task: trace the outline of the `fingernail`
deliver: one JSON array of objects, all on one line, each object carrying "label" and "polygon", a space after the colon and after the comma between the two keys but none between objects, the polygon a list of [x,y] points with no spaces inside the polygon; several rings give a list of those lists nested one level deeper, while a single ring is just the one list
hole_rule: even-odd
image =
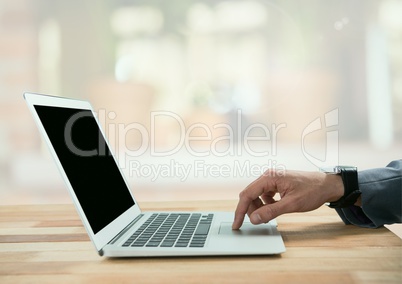
[{"label": "fingernail", "polygon": [[261,224],[262,222],[261,216],[258,214],[254,214],[251,216],[251,220],[253,224]]}]

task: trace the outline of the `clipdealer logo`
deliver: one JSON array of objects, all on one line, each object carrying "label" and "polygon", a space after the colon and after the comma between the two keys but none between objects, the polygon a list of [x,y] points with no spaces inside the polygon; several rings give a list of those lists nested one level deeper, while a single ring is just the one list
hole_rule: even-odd
[{"label": "clipdealer logo", "polygon": [[[218,123],[211,126],[203,122],[199,122],[186,126],[183,118],[179,115],[173,112],[167,111],[154,111],[150,113],[150,125],[149,130],[144,126],[139,123],[109,123],[109,127],[108,138],[112,137],[113,141],[116,146],[114,150],[116,153],[120,166],[124,166],[128,157],[140,157],[145,154],[149,154],[152,157],[170,157],[184,150],[193,157],[206,157],[210,156],[219,157],[229,157],[242,156],[243,153],[253,157],[260,157],[275,156],[277,153],[277,143],[279,132],[287,127],[286,123],[266,125],[262,123],[254,123],[245,127],[242,121],[242,111],[238,110],[236,114],[236,121],[234,124],[224,123]],[[174,135],[178,138],[176,142],[168,148],[158,149],[156,141],[158,140],[157,134],[158,124],[162,125],[163,121],[168,121],[173,125],[177,131]],[[126,143],[126,137],[130,132],[136,134],[141,142],[139,146],[135,149],[130,149]],[[99,110],[98,115],[98,121],[106,122],[106,116],[112,118],[116,117],[114,112],[105,113],[105,110]],[[73,124],[69,122],[65,130],[66,141],[70,139],[67,136]],[[194,146],[198,141],[210,146],[201,148]],[[77,151],[76,147],[72,144],[71,151],[82,155],[82,151]],[[254,146],[256,142],[265,144],[263,148]],[[215,131],[219,132],[220,136],[214,136]],[[79,119],[79,117],[71,117],[72,120]],[[198,132],[204,135],[193,135]],[[253,135],[256,131],[260,135]],[[91,151],[90,154],[97,153]],[[101,150],[98,155],[102,155]]]},{"label": "clipdealer logo", "polygon": [[[131,177],[147,178],[154,182],[159,178],[175,178],[183,182],[190,177],[220,178],[231,177],[251,177],[256,178],[266,173],[268,169],[274,169],[276,174],[280,175],[286,173],[286,167],[273,159],[277,156],[278,148],[278,139],[280,132],[287,127],[286,123],[267,125],[260,123],[251,124],[246,127],[242,125],[242,110],[237,110],[235,124],[219,123],[212,126],[199,122],[186,126],[183,119],[177,114],[169,111],[155,111],[150,114],[150,128],[136,122],[128,124],[120,123],[109,123],[108,132],[108,137],[114,139],[116,157],[120,167],[128,171]],[[338,164],[338,131],[335,127],[339,125],[338,108],[324,114],[324,120],[319,117],[308,124],[301,133],[301,152],[309,162],[318,167]],[[71,132],[76,121],[90,114],[77,113],[67,122],[64,133],[66,144],[72,153],[84,157],[89,157],[95,155],[107,155],[106,146],[100,136],[98,149],[84,150],[78,148],[71,139]],[[160,121],[169,120],[177,125],[177,143],[166,149],[161,150],[156,147],[157,126]],[[314,155],[307,150],[306,137],[318,131],[326,131],[326,146],[324,150],[324,158]],[[126,143],[127,134],[135,132],[141,142],[136,149],[130,149]],[[101,109],[98,113],[98,120],[105,123],[107,117],[112,121],[116,116],[115,112],[107,112]],[[191,158],[184,163],[177,161],[173,158],[177,153],[185,151]],[[263,158],[265,163],[261,164],[253,163],[249,160],[240,160],[244,153],[248,157]],[[144,163],[137,157],[142,157],[147,154],[152,158],[159,158],[158,163]],[[213,162],[208,164],[207,157],[230,158],[231,159],[218,159],[224,163]],[[193,142],[205,142],[209,147],[193,147]],[[221,135],[216,138],[213,134],[215,130],[220,130]],[[265,147],[256,147],[254,142],[263,143]],[[201,136],[195,136],[196,131],[206,134]],[[258,136],[252,135],[258,132]]]},{"label": "clipdealer logo", "polygon": [[275,175],[284,175],[286,171],[285,165],[278,164],[275,160],[269,160],[262,165],[252,163],[250,160],[241,161],[239,160],[234,160],[230,163],[219,164],[217,163],[209,163],[204,160],[197,159],[191,162],[181,163],[171,158],[167,163],[152,164],[142,163],[137,160],[129,160],[129,176],[136,178],[144,178],[154,182],[160,178],[175,178],[182,182],[185,181],[191,177],[198,178],[237,178],[246,177],[257,178],[267,173],[268,169],[275,169]]},{"label": "clipdealer logo", "polygon": [[[339,165],[339,132],[337,128],[339,125],[339,112],[338,108],[328,112],[324,114],[324,124],[322,121],[321,117],[319,117],[307,125],[307,127],[303,130],[301,140],[301,146],[302,152],[306,159],[314,165],[319,168],[323,168],[330,165]],[[326,133],[326,144],[324,152],[324,157],[320,158],[310,153],[306,150],[306,144],[305,140],[307,136],[318,131],[322,131],[323,129]]]}]

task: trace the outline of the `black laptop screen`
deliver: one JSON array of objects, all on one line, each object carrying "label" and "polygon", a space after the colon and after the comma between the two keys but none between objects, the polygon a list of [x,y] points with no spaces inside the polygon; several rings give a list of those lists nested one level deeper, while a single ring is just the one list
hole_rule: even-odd
[{"label": "black laptop screen", "polygon": [[94,233],[98,232],[132,206],[135,204],[132,198],[115,161],[110,152],[101,133],[97,123],[90,110],[43,106],[36,105],[35,108],[65,172],[78,199]]}]

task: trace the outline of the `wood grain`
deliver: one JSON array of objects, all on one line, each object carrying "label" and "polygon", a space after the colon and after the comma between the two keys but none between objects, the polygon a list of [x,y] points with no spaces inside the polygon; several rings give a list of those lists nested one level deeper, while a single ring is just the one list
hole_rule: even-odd
[{"label": "wood grain", "polygon": [[[99,257],[89,239],[72,205],[29,205],[25,206],[0,206],[0,283],[85,283],[89,282],[104,283],[116,282],[121,283],[145,282],[160,283],[338,283],[402,283],[402,240],[385,228],[375,229],[365,229],[343,224],[334,211],[326,207],[322,207],[315,211],[301,214],[290,214],[281,216],[277,219],[287,250],[284,254],[277,256],[205,257],[168,258],[110,259]],[[233,211],[237,201],[193,201],[191,202],[151,202],[142,204],[142,209],[155,211],[174,210],[203,211],[209,210],[224,211]]]}]

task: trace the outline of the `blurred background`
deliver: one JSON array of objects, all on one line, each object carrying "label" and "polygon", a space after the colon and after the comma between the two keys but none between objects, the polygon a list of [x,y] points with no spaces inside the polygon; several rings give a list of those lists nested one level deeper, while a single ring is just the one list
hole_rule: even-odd
[{"label": "blurred background", "polygon": [[[130,185],[138,200],[214,199],[235,198],[244,187],[258,176],[258,170],[267,165],[281,169],[317,170],[317,162],[355,165],[362,169],[385,166],[389,161],[402,157],[402,2],[395,0],[304,0],[300,1],[238,0],[146,0],[74,0],[64,1],[42,0],[1,0],[0,9],[0,204],[71,203],[58,171],[41,138],[22,96],[25,91],[89,100],[96,111]],[[171,116],[160,116],[152,125],[151,114],[157,111],[169,112],[180,119],[192,140],[190,152],[186,146],[176,147],[182,138],[181,124]],[[176,172],[154,175],[149,172],[155,166],[181,164],[191,169],[184,179]],[[246,133],[257,141],[251,141],[252,153],[238,143]],[[135,128],[130,128],[133,122],[142,125],[149,135],[145,137]],[[161,153],[176,149],[173,154],[156,156],[151,153],[151,140],[155,150]],[[317,119],[321,124],[321,128],[302,134]],[[325,121],[327,113],[335,114],[330,125]],[[329,147],[328,133],[336,134]],[[195,171],[195,165],[204,164],[203,171]],[[234,132],[229,140],[230,130],[220,125],[229,125]],[[215,172],[223,167],[226,172],[220,175]],[[207,152],[202,158],[193,153]],[[211,129],[211,138],[202,140],[208,133]],[[327,156],[336,157],[335,161],[326,159]],[[128,150],[139,155],[126,155]],[[252,125],[267,126],[248,129]],[[254,171],[246,166],[257,166]],[[240,165],[241,171],[233,170]],[[201,124],[207,127],[192,127]]]}]

